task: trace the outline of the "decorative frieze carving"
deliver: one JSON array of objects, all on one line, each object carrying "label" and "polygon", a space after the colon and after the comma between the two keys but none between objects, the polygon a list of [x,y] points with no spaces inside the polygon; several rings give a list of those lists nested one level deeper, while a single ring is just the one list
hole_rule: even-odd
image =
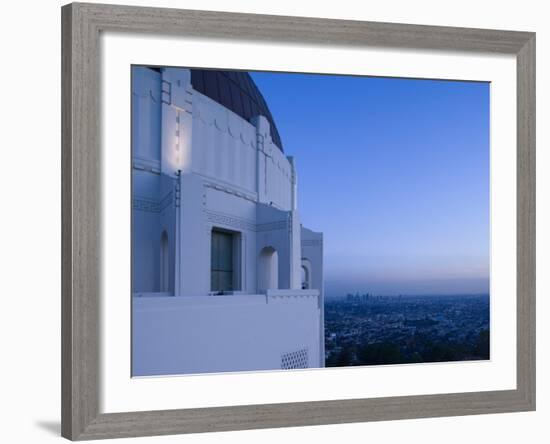
[{"label": "decorative frieze carving", "polygon": [[232,228],[238,230],[244,230],[255,231],[256,227],[254,223],[248,220],[212,211],[206,211],[207,219],[210,222],[215,225],[221,225]]},{"label": "decorative frieze carving", "polygon": [[134,197],[132,200],[132,209],[139,211],[149,212],[154,213],[160,213],[160,208],[158,200],[138,197]]},{"label": "decorative frieze carving", "polygon": [[167,207],[171,205],[174,199],[174,195],[172,191],[168,192],[164,198],[160,200],[144,197],[134,197],[132,200],[132,209],[139,211],[149,212],[154,213],[159,213],[166,209]]},{"label": "decorative frieze carving", "polygon": [[262,232],[283,229],[287,229],[287,221],[278,221],[260,224],[256,224],[251,220],[237,217],[209,210],[205,211],[207,216],[207,220],[214,225],[220,225],[235,229],[236,230],[245,230],[257,232]]}]

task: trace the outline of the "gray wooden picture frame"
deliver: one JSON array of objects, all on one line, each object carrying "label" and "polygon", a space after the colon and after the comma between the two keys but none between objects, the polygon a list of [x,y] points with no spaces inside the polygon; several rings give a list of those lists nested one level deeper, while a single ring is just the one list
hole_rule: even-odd
[{"label": "gray wooden picture frame", "polygon": [[[489,413],[535,410],[535,33],[306,18],[78,3],[62,7],[62,436],[74,440],[312,425]],[[106,31],[164,34],[261,41],[278,41],[338,46],[410,48],[510,54],[517,59],[517,386],[515,390],[273,404],[116,413],[100,413],[99,408],[100,259],[101,241],[100,212],[101,165],[100,152],[100,33]]]}]

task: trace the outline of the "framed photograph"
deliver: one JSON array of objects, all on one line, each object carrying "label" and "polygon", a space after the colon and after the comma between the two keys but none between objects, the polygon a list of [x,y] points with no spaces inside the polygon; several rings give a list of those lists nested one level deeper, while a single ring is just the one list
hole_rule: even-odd
[{"label": "framed photograph", "polygon": [[62,7],[62,435],[73,440],[248,429],[535,410],[535,33],[75,3]]}]

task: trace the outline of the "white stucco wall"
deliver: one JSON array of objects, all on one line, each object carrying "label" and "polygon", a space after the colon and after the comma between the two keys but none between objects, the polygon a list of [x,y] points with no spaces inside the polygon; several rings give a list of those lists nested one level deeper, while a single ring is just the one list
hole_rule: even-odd
[{"label": "white stucco wall", "polygon": [[313,231],[301,226],[301,261],[306,263],[309,269],[310,274],[309,278],[310,284],[310,288],[318,290],[320,293],[319,299],[320,319],[320,329],[319,334],[322,339],[319,344],[320,348],[321,365],[324,366],[325,345],[324,340],[324,277],[323,254],[323,233]]},{"label": "white stucco wall", "polygon": [[132,286],[134,292],[160,292],[160,243],[163,230],[167,234],[171,263],[169,267],[170,289],[173,293],[175,276],[174,260],[175,250],[175,179],[161,172],[161,148],[163,136],[162,111],[161,73],[152,70],[136,67],[132,69],[132,223]]},{"label": "white stucco wall", "polygon": [[[302,229],[296,202],[296,174],[293,158],[288,158],[271,140],[269,120],[258,115],[249,122],[191,87],[189,70],[166,68],[160,72],[134,67],[133,98],[132,196],[133,200],[132,258],[133,316],[133,375],[171,374],[247,370],[276,369],[295,352],[302,357],[307,355],[307,367],[324,366],[322,267],[322,249],[305,247],[315,269],[313,290],[301,290],[301,263],[304,252],[303,234],[322,243],[322,235]],[[235,291],[232,295],[213,296],[211,285],[211,241],[213,228],[236,233],[238,255],[234,265]],[[161,284],[161,237],[165,231],[169,242],[169,287],[167,292]],[[267,250],[276,252],[275,275],[266,280],[261,255]]]},{"label": "white stucco wall", "polygon": [[232,187],[253,198],[257,198],[256,173],[257,175],[256,164],[257,150],[256,143],[256,130],[253,125],[211,99],[193,90],[193,102],[192,127],[193,137],[190,170],[195,173]]},{"label": "white stucco wall", "polygon": [[132,156],[134,161],[141,160],[148,162],[156,162],[157,169],[160,165],[161,117],[161,74],[155,71],[138,67],[132,67]]},{"label": "white stucco wall", "polygon": [[247,293],[255,293],[259,291],[258,272],[259,260],[262,250],[266,247],[273,247],[278,253],[278,288],[287,289],[300,289],[300,226],[297,211],[285,211],[249,200],[237,195],[234,190],[222,186],[195,174],[181,176],[181,207],[179,208],[181,233],[180,244],[181,274],[181,288],[179,295],[185,296],[206,294],[210,293],[210,251],[211,233],[213,228],[220,228],[232,231],[240,234],[240,291]]},{"label": "white stucco wall", "polygon": [[319,326],[318,291],[275,292],[271,295],[242,295],[199,297],[133,297],[132,338],[132,372],[133,376],[262,370],[280,370],[283,355],[307,350],[307,367],[319,367]]},{"label": "white stucco wall", "polygon": [[289,160],[273,142],[271,138],[269,121],[263,116],[258,116],[253,119],[253,124],[256,126],[257,148],[257,189],[259,202],[285,210],[289,210],[293,209],[293,183],[294,175],[293,164]]},{"label": "white stucco wall", "polygon": [[[281,263],[279,282],[283,288],[300,288],[296,268],[299,263],[299,220],[296,212],[285,214],[276,210],[293,211],[295,176],[293,165],[271,139],[269,122],[261,115],[249,122],[192,88],[189,69],[164,68],[159,72],[142,67],[133,67],[133,197],[141,201],[134,206],[141,212],[134,211],[134,291],[154,291],[158,286],[158,264],[151,264],[151,258],[159,256],[158,241],[163,230],[168,229],[171,259],[173,264],[171,287],[176,295],[205,294],[209,293],[209,238],[212,227],[221,227],[242,233],[243,256],[241,290],[248,292],[257,292],[257,231],[262,231],[263,246],[275,242]],[[161,176],[180,181],[179,195],[168,208],[163,204],[164,214],[142,214],[148,205],[157,212],[171,190],[162,184]],[[274,226],[281,221],[287,221],[284,225]],[[290,236],[283,234],[290,229]],[[171,185],[175,194],[175,182]],[[273,210],[264,210],[265,205]]]}]

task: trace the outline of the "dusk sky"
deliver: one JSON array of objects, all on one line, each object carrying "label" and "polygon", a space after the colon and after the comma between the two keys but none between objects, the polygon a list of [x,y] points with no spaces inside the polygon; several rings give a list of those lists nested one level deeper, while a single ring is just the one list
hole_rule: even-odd
[{"label": "dusk sky", "polygon": [[369,292],[377,294],[455,294],[489,293],[489,227],[489,107],[490,87],[488,83],[294,74],[251,73],[267,102],[277,124],[286,154],[294,156],[297,164],[300,214],[303,225],[324,233],[325,282],[327,296],[338,296],[350,292]]}]

